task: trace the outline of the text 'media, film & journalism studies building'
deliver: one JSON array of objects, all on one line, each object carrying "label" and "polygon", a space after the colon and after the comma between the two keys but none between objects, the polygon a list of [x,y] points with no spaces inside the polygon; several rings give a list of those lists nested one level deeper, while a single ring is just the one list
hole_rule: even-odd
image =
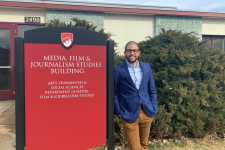
[{"label": "text 'media, film & journalism studies building'", "polygon": [[71,2],[36,0],[38,1],[28,0],[1,0],[0,3],[0,100],[14,100],[15,82],[14,41],[14,36],[24,36],[24,31],[37,28],[42,28],[48,21],[55,19],[69,23],[71,17],[75,17],[79,19],[84,19],[96,26],[97,26],[97,30],[104,28],[106,32],[110,32],[115,36],[111,37],[118,43],[117,52],[123,55],[124,46],[128,41],[133,40],[137,42],[144,40],[148,36],[154,37],[160,33],[162,28],[168,29],[181,30],[184,32],[195,32],[198,38],[208,41],[208,45],[218,48],[225,52],[224,44],[225,34],[225,12],[190,10],[181,10],[174,7],[151,6],[141,5],[112,4],[108,3],[80,2],[75,1]]}]

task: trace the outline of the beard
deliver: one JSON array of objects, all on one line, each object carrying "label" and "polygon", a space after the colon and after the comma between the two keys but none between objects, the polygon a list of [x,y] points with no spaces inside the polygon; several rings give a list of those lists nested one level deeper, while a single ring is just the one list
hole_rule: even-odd
[{"label": "beard", "polygon": [[135,57],[134,55],[135,59],[134,60],[130,60],[130,58],[128,57],[126,58],[128,62],[133,63],[137,61],[138,60],[136,55]]}]

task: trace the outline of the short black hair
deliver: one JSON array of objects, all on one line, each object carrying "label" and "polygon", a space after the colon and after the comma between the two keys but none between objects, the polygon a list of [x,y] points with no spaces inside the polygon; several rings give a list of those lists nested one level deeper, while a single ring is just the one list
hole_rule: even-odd
[{"label": "short black hair", "polygon": [[134,41],[129,41],[125,46],[125,50],[126,50],[128,45],[137,45],[138,49],[139,49],[139,48],[138,44]]}]

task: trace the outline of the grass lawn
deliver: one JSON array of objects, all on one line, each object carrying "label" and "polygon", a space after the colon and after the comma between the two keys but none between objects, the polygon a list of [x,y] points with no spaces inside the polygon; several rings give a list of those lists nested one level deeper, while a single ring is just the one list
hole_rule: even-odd
[{"label": "grass lawn", "polygon": [[[150,150],[186,150],[225,150],[225,139],[221,138],[216,138],[218,139],[189,139],[185,142],[172,142],[165,144],[158,143],[151,145],[149,145],[147,149]],[[104,146],[99,146],[101,147],[97,147],[89,150],[106,150],[108,149]],[[115,147],[115,150],[129,150],[129,148],[126,148],[123,146],[119,147]]]},{"label": "grass lawn", "polygon": [[148,146],[148,149],[153,150],[151,149],[162,150],[225,150],[225,140],[220,138],[218,139],[211,140],[199,139],[190,139],[185,143],[181,142],[177,142],[161,145],[160,144],[156,144]]}]

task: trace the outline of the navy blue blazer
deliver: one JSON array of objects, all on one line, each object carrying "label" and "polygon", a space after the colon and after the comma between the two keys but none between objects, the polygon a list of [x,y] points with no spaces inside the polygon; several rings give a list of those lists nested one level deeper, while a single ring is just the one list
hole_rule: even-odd
[{"label": "navy blue blazer", "polygon": [[117,115],[121,114],[121,117],[126,121],[130,123],[132,123],[136,121],[138,117],[140,112],[141,106],[142,105],[145,111],[150,117],[154,117],[156,114],[158,110],[157,105],[157,96],[155,84],[151,68],[149,64],[142,62],[138,61],[143,71],[143,76],[139,91],[136,87],[129,73],[127,63],[125,62],[118,65],[114,67],[114,104],[115,112]]}]

